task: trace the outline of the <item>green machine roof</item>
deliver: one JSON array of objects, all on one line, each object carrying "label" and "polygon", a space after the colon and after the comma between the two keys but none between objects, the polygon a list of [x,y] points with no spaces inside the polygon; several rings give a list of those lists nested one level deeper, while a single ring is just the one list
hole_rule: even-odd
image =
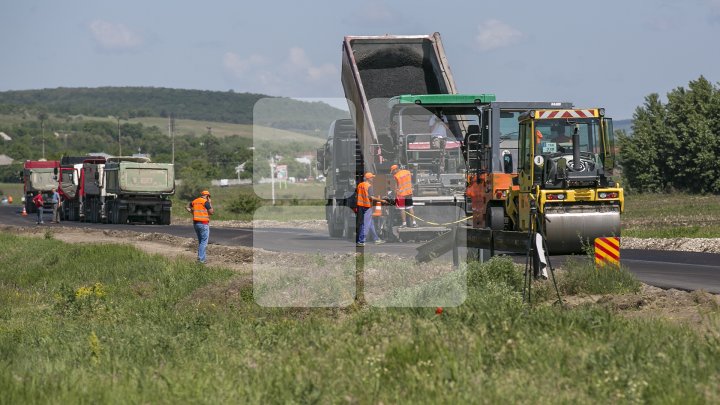
[{"label": "green machine roof", "polygon": [[433,105],[457,105],[480,104],[487,104],[496,100],[496,96],[493,94],[433,94],[429,95],[403,95],[394,97],[390,100],[390,104],[415,104],[432,106]]}]

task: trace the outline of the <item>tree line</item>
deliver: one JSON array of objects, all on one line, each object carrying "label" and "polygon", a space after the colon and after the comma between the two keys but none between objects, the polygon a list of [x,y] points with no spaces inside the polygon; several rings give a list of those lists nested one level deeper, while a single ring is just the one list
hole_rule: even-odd
[{"label": "tree line", "polygon": [[657,92],[646,96],[644,104],[636,108],[633,118],[633,131],[631,135],[619,130],[620,160],[626,185],[629,189],[641,192],[679,191],[694,193],[720,193],[720,88],[701,76],[698,80],[690,81],[687,88],[679,87],[667,93],[667,102],[663,102]]}]

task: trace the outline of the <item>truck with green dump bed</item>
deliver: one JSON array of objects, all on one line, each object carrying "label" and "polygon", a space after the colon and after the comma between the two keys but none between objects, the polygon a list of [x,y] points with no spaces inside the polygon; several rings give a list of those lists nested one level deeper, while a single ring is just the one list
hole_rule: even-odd
[{"label": "truck with green dump bed", "polygon": [[174,166],[168,163],[151,163],[148,158],[128,157],[114,157],[107,159],[103,170],[105,193],[102,216],[110,223],[123,224],[127,222],[170,225],[172,200],[169,198],[175,193]]},{"label": "truck with green dump bed", "polygon": [[45,207],[51,208],[52,204],[50,200],[52,189],[58,187],[58,179],[59,161],[43,161],[45,160],[35,161],[27,160],[23,166],[23,170],[20,174],[23,180],[24,188],[25,208],[28,213],[33,213],[38,210],[32,202],[33,197],[42,192],[45,203]]}]

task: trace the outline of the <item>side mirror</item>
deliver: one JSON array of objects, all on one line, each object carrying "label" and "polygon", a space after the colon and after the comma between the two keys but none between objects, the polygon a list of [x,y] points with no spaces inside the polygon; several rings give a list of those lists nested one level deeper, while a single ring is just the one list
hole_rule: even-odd
[{"label": "side mirror", "polygon": [[512,184],[515,186],[519,186],[519,178],[517,177],[513,177],[512,180]]},{"label": "side mirror", "polygon": [[54,175],[58,176],[57,175],[58,173],[58,169],[56,166],[53,171]]},{"label": "side mirror", "polygon": [[99,171],[96,171],[94,174],[94,178],[97,182],[99,179]]},{"label": "side mirror", "polygon": [[512,155],[508,153],[503,155],[503,169],[504,173],[509,174],[513,173],[513,160]]}]

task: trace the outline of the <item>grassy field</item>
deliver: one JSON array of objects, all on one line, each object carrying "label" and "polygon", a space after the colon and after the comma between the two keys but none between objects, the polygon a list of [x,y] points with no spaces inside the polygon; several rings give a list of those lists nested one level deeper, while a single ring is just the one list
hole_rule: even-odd
[{"label": "grassy field", "polygon": [[[271,210],[260,211],[255,219],[284,221],[293,220],[316,220],[325,219],[324,183],[289,183],[286,188],[276,188],[276,207]],[[210,187],[213,205],[216,212],[213,217],[214,221],[232,220],[249,221],[253,219],[253,213],[248,212],[236,213],[230,212],[229,208],[234,201],[240,198],[257,198],[259,206],[272,207],[270,184],[261,184],[257,185],[246,185],[226,187]],[[187,202],[176,198],[173,207],[173,217],[182,218],[189,216],[184,210]]]},{"label": "grassy field", "polygon": [[679,237],[702,238],[720,238],[720,196],[697,196],[678,193],[672,194],[630,194],[625,196],[626,208],[622,218],[622,235],[627,237],[656,238],[675,238]]},{"label": "grassy field", "polygon": [[0,273],[0,388],[3,403],[436,403],[584,403],[613,402],[716,403],[720,400],[720,340],[717,329],[704,333],[659,320],[629,320],[592,306],[565,311],[549,305],[529,310],[522,304],[518,286],[522,276],[508,260],[497,260],[484,265],[472,265],[467,269],[468,290],[466,303],[436,316],[434,308],[390,309],[370,308],[357,303],[345,309],[262,308],[254,303],[250,275],[146,255],[128,246],[108,245],[70,246],[48,237],[33,239],[1,234]]},{"label": "grassy field", "polygon": [[[176,119],[175,123],[177,135],[200,135],[208,133],[208,127],[212,128],[212,134],[220,138],[228,136],[237,135],[243,137],[254,138],[257,140],[281,142],[295,141],[312,144],[318,146],[324,143],[324,138],[325,134],[318,134],[321,136],[312,136],[300,133],[260,126],[237,124],[203,121]],[[160,117],[145,117],[131,119],[126,122],[133,123],[141,123],[146,126],[156,126],[167,131],[168,119]]]}]

